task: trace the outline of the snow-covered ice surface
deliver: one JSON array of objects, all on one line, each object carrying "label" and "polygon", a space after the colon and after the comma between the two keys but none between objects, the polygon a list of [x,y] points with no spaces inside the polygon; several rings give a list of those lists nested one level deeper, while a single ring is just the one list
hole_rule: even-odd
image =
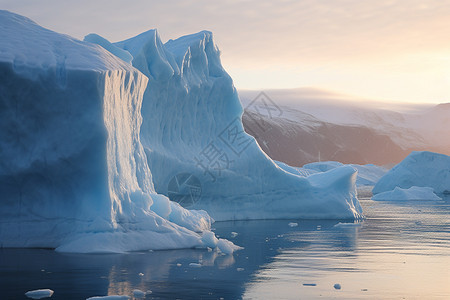
[{"label": "snow-covered ice surface", "polygon": [[[287,172],[303,177],[307,177],[313,174],[324,172],[334,169],[345,165],[343,163],[332,161],[317,162],[306,164],[302,167],[293,167],[286,164],[282,162],[276,161],[275,162],[278,166]],[[381,177],[385,175],[388,171],[386,168],[370,164],[365,165],[351,164],[346,165],[352,167],[358,171],[357,175],[356,184],[359,187],[368,186],[372,186],[376,184]]]},{"label": "snow-covered ice surface", "polygon": [[443,200],[434,193],[433,188],[429,187],[422,187],[412,186],[412,187],[405,189],[399,187],[395,187],[394,190],[390,191],[382,192],[377,194],[372,197],[372,200],[391,200],[395,201],[400,200]]},{"label": "snow-covered ice surface", "polygon": [[43,28],[27,18],[5,11],[0,11],[0,132],[0,191],[1,197],[0,242],[2,247],[49,247],[68,252],[118,252],[148,249],[202,247],[201,236],[193,231],[209,230],[211,221],[206,212],[188,211],[155,192],[145,153],[140,140],[139,131],[142,120],[140,111],[143,97],[148,79],[139,71],[102,48]]},{"label": "snow-covered ice surface", "polygon": [[373,188],[373,194],[377,194],[388,191],[392,191],[397,187],[407,189],[413,186],[422,187],[431,187],[438,196],[445,194],[450,193],[450,156],[431,152],[423,151],[418,152],[414,151],[401,162],[390,170],[387,174],[383,176]]},{"label": "snow-covered ice surface", "polygon": [[345,166],[327,173],[320,174],[313,180],[299,177],[282,170],[263,152],[253,138],[244,132],[241,117],[243,109],[230,77],[222,67],[219,52],[210,32],[204,31],[167,42],[163,44],[155,30],[150,30],[130,39],[113,44],[131,53],[133,57],[132,64],[150,79],[144,97],[142,108],[143,120],[140,137],[146,153],[156,191],[183,202],[186,207],[206,210],[216,220],[292,218],[361,218],[362,212],[355,193],[355,169]]},{"label": "snow-covered ice surface", "polygon": [[54,292],[53,290],[49,289],[38,289],[40,290],[35,290],[26,292],[25,295],[27,297],[33,299],[39,299],[48,298],[52,296]]}]

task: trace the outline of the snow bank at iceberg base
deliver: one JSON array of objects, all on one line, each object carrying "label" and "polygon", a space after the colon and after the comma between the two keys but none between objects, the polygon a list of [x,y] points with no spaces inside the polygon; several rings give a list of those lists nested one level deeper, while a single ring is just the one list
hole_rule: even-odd
[{"label": "snow bank at iceberg base", "polygon": [[388,200],[392,201],[411,200],[443,200],[439,197],[433,192],[433,188],[427,187],[419,187],[413,186],[407,189],[403,189],[396,186],[394,190],[380,193],[372,197],[372,200]]},{"label": "snow bank at iceberg base", "polygon": [[0,174],[0,242],[2,247],[49,247],[68,252],[120,252],[136,250],[205,247],[200,234],[193,231],[209,231],[211,220],[205,211],[188,211],[155,192],[145,153],[140,141],[139,130],[142,120],[140,111],[147,80],[140,72],[98,46],[47,30],[26,18],[6,11],[0,11],[0,22],[2,26],[0,34]]},{"label": "snow bank at iceberg base", "polygon": [[355,182],[356,172],[353,168],[344,166],[323,174],[318,174],[313,178],[303,178],[282,170],[262,151],[254,139],[244,132],[241,117],[243,110],[231,78],[222,67],[217,47],[213,43],[212,34],[206,31],[172,40],[163,45],[155,29],[114,45],[130,52],[133,57],[132,64],[150,79],[145,93],[142,108],[143,120],[140,137],[146,153],[156,191],[183,203],[185,207],[206,210],[216,220],[295,218],[332,218],[353,219],[362,217],[362,211],[356,196]]},{"label": "snow bank at iceberg base", "polygon": [[418,152],[414,151],[401,162],[390,170],[389,172],[380,179],[373,189],[373,194],[377,194],[388,191],[392,191],[397,187],[407,189],[413,186],[422,187],[431,187],[437,195],[450,194],[450,156],[431,152],[423,151]]}]

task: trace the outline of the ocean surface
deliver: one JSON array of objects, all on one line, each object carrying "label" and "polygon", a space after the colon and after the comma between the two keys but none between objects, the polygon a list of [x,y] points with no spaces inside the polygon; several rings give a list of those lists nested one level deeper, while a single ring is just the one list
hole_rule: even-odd
[{"label": "ocean surface", "polygon": [[55,292],[51,299],[85,299],[92,296],[117,295],[132,295],[134,290],[150,291],[144,299],[413,299],[450,299],[450,197],[440,201],[424,201],[378,202],[367,199],[360,199],[367,219],[356,225],[334,220],[281,220],[218,222],[212,225],[216,234],[246,248],[231,255],[224,255],[200,249],[193,249],[100,255],[62,254],[46,249],[0,249],[0,299],[27,299],[23,294],[30,290],[48,288]]}]

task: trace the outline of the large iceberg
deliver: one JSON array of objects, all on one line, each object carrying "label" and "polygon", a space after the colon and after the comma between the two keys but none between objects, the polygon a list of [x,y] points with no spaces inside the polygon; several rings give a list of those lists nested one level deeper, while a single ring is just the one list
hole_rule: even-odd
[{"label": "large iceberg", "polygon": [[143,120],[140,137],[146,153],[156,191],[165,195],[189,208],[206,210],[216,220],[292,218],[361,218],[362,211],[356,196],[355,182],[356,172],[352,167],[343,166],[326,173],[318,174],[310,178],[303,178],[282,170],[261,150],[255,139],[244,132],[241,118],[243,109],[230,77],[222,67],[219,51],[210,32],[204,31],[162,43],[156,30],[151,30],[114,45],[127,51],[133,56],[132,64],[149,78],[142,106]]},{"label": "large iceberg", "polygon": [[230,77],[222,68],[217,47],[213,44],[211,32],[202,32],[163,44],[155,31],[149,31],[129,40],[114,44],[97,35],[91,35],[82,41],[43,28],[27,18],[5,11],[0,11],[0,144],[0,247],[49,247],[68,252],[120,252],[137,250],[216,246],[225,254],[237,249],[231,242],[217,238],[209,231],[212,220],[205,209],[218,220],[274,218],[360,218],[362,214],[355,187],[356,172],[352,167],[344,166],[305,178],[284,171],[262,152],[255,140],[244,132],[241,120],[242,108]]},{"label": "large iceberg", "polygon": [[450,156],[442,154],[425,151],[414,151],[401,162],[390,170],[387,174],[382,177],[374,187],[372,191],[374,195],[384,192],[393,190],[397,187],[407,189],[413,186],[422,187],[431,187],[437,195],[448,194],[450,193]]},{"label": "large iceberg", "polygon": [[203,246],[202,237],[193,231],[209,230],[211,220],[205,211],[188,211],[164,196],[156,194],[146,156],[140,140],[139,129],[142,123],[141,106],[148,79],[139,71],[102,48],[43,28],[27,18],[5,11],[0,11],[0,206],[0,247],[51,247],[63,251],[90,252],[119,252],[133,250],[179,248]]}]

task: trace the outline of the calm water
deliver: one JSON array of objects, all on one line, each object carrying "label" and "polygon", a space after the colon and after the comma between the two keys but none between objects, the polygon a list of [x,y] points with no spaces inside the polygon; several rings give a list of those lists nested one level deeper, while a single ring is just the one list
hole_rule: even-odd
[{"label": "calm water", "polygon": [[[113,294],[131,295],[133,288],[153,292],[145,299],[368,299],[450,299],[450,198],[444,201],[382,202],[361,199],[367,219],[359,225],[335,226],[338,221],[259,221],[223,222],[214,224],[215,231],[219,236],[227,238],[246,248],[229,257],[204,250],[186,250],[143,252],[120,255],[80,255],[56,253],[50,250],[34,249],[0,249],[0,299],[27,299],[23,295],[26,291],[41,288],[51,288],[56,292],[51,299],[85,299],[91,296]],[[200,268],[189,267],[191,262],[203,264]],[[299,223],[297,227],[288,226],[289,222]],[[340,291],[333,287],[337,282],[341,285]],[[237,232],[238,236],[231,238],[231,232]]]}]

